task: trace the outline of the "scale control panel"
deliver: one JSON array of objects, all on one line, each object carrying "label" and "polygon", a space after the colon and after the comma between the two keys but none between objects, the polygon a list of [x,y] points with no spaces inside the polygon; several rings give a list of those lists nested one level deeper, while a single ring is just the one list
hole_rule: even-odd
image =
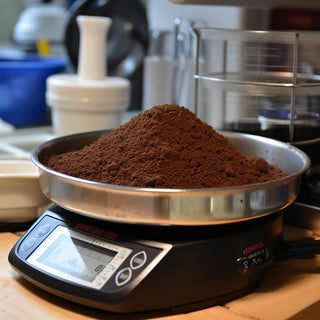
[{"label": "scale control panel", "polygon": [[32,283],[49,292],[68,300],[92,307],[115,312],[136,312],[177,307],[186,310],[219,303],[227,297],[231,298],[245,292],[259,281],[265,270],[273,264],[273,252],[277,248],[280,237],[274,237],[274,230],[281,230],[282,221],[276,215],[258,224],[253,224],[233,230],[217,229],[170,228],[169,233],[164,229],[126,223],[122,224],[75,213],[54,205],[41,216],[15,245],[9,253],[9,261],[15,270]]},{"label": "scale control panel", "polygon": [[236,261],[238,269],[242,272],[247,273],[259,267],[264,265],[270,261],[272,257],[271,253],[271,249],[267,247],[262,247],[260,248],[255,250],[254,252],[246,254],[246,255],[239,258]]},{"label": "scale control panel", "polygon": [[15,255],[9,254],[9,261],[19,272],[29,276],[31,274],[35,283],[50,287],[55,286],[55,290],[66,291],[70,294],[77,289],[77,296],[83,291],[83,296],[87,296],[89,291],[97,291],[107,293],[118,292],[108,300],[122,297],[132,290],[158,263],[170,249],[170,245],[151,241],[137,241],[121,239],[116,232],[83,220],[69,223],[65,220],[61,220],[53,213],[47,212],[23,237],[15,246]]}]

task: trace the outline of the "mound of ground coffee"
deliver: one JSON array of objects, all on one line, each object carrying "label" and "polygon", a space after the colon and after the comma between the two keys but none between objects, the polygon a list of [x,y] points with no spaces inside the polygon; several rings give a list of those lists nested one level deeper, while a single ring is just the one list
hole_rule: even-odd
[{"label": "mound of ground coffee", "polygon": [[127,186],[166,188],[195,188],[236,186],[263,182],[281,178],[286,174],[268,164],[264,159],[242,155],[225,137],[217,132],[210,126],[203,122],[186,108],[175,105],[163,105],[154,107],[134,117],[108,135],[103,136],[93,143],[79,150],[57,155],[53,155],[44,160],[44,165],[56,171],[72,176],[99,182]]}]

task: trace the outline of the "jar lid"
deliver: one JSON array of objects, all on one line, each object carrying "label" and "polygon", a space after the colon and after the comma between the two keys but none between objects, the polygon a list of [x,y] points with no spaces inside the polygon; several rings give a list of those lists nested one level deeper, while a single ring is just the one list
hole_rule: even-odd
[{"label": "jar lid", "polygon": [[121,101],[129,99],[130,91],[130,83],[127,79],[119,77],[107,77],[103,80],[91,81],[82,81],[78,76],[69,74],[59,74],[51,76],[47,79],[47,96],[54,96],[56,100],[71,101],[75,102],[78,101],[90,103],[103,103]]}]

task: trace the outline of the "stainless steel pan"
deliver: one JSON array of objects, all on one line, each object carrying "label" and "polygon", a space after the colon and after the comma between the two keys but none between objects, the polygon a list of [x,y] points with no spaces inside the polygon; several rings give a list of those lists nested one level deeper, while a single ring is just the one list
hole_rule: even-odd
[{"label": "stainless steel pan", "polygon": [[89,144],[96,140],[103,134],[108,134],[107,130],[60,137],[44,143],[35,148],[31,154],[32,161],[40,168],[40,183],[42,191],[49,199],[62,207],[79,213],[92,215],[99,218],[121,222],[132,223],[166,225],[213,225],[231,223],[252,219],[270,214],[285,208],[295,200],[298,194],[302,175],[310,166],[310,160],[304,152],[288,144],[258,136],[236,133],[222,132],[237,149],[244,154],[251,154],[264,158],[270,163],[287,173],[287,177],[274,181],[237,187],[194,189],[162,189],[129,187],[98,183],[73,177],[52,170],[42,165],[42,159],[46,156],[57,154],[81,148],[85,145]]}]

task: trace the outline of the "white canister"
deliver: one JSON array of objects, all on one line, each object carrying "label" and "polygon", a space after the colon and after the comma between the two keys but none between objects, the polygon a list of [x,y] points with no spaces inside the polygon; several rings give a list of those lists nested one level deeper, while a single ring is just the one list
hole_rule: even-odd
[{"label": "white canister", "polygon": [[48,78],[47,83],[46,100],[51,109],[52,121],[54,134],[59,136],[88,131],[99,130],[113,129],[119,126],[128,107],[130,99],[130,84],[128,80],[118,77],[109,77],[104,80],[86,82],[80,81],[77,76],[64,74],[52,76]]},{"label": "white canister", "polygon": [[77,19],[80,31],[80,43],[78,75],[65,74],[52,76],[47,79],[46,101],[51,110],[53,128],[54,134],[59,136],[64,135],[88,131],[113,129],[117,127],[121,124],[123,115],[128,108],[130,99],[130,82],[126,79],[118,77],[108,77],[106,69],[106,35],[111,23],[111,19],[106,17],[82,16],[78,16]]}]

